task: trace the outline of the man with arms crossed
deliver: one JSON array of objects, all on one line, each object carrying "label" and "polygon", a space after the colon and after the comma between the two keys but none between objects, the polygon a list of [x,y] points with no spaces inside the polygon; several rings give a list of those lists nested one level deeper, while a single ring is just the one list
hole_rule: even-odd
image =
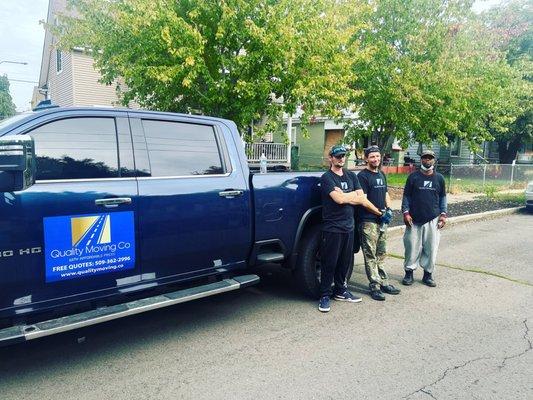
[{"label": "man with arms crossed", "polygon": [[387,234],[385,225],[389,224],[392,217],[391,202],[387,187],[386,177],[379,169],[381,158],[380,149],[376,146],[370,146],[365,151],[366,168],[357,175],[362,188],[368,199],[380,212],[364,207],[358,207],[359,219],[359,230],[361,237],[361,246],[365,263],[365,269],[369,283],[371,297],[375,300],[384,301],[385,297],[384,293],[395,295],[399,294],[400,290],[389,284],[387,275],[384,269],[384,262],[386,254],[386,244]]},{"label": "man with arms crossed", "polygon": [[365,205],[375,212],[380,213],[366,198],[362,190],[356,175],[350,171],[343,169],[346,159],[346,147],[339,145],[331,147],[329,154],[330,168],[320,179],[323,208],[322,212],[323,220],[321,250],[321,274],[319,310],[324,313],[330,311],[330,299],[333,294],[335,300],[355,303],[363,300],[348,291],[346,280],[350,264],[353,260],[354,226],[354,205]]},{"label": "man with arms crossed", "polygon": [[433,151],[427,150],[422,153],[420,170],[414,172],[409,175],[405,185],[402,206],[403,217],[406,228],[403,239],[405,250],[405,259],[404,263],[405,275],[402,283],[410,286],[413,282],[413,271],[420,265],[424,271],[422,282],[431,288],[436,286],[433,276],[440,237],[440,230],[446,223],[447,203],[444,176],[434,171],[435,161],[435,155]]}]

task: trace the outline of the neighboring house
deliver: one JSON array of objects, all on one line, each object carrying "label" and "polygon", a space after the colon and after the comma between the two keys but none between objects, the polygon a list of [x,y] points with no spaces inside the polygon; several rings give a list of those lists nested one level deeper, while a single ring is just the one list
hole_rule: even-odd
[{"label": "neighboring house", "polygon": [[[119,101],[113,84],[109,86],[99,83],[101,76],[94,68],[92,58],[77,48],[70,51],[62,51],[56,47],[57,40],[47,27],[45,34],[38,88],[34,88],[34,93],[32,99],[32,107],[47,97],[55,104],[62,106],[119,106]],[[49,0],[47,19],[47,24],[56,26],[58,14],[66,14],[66,0]],[[132,104],[132,108],[138,108]]]},{"label": "neighboring house", "polygon": [[[331,146],[342,142],[344,138],[344,129],[342,124],[336,124],[333,120],[321,117],[316,117],[306,127],[307,133],[305,137],[301,127],[300,120],[296,118],[292,122],[292,128],[290,140],[293,149],[292,153],[298,164],[299,168],[321,168],[328,165],[328,153]],[[276,133],[274,136],[274,142],[283,142],[286,138],[280,133]],[[293,160],[293,165],[295,164],[295,160]]]},{"label": "neighboring house", "polygon": [[289,160],[288,153],[287,136],[286,134],[287,120],[285,119],[284,131],[271,133],[251,143],[246,145],[247,153],[251,166],[254,167],[259,167],[259,158],[263,152],[268,160],[269,167],[275,165],[303,169],[321,169],[328,164],[328,152],[330,147],[336,144],[341,143],[344,137],[344,130],[342,125],[336,124],[332,120],[324,118],[314,118],[307,126],[307,134],[305,137],[301,127],[299,118],[293,118],[290,139],[291,156]]}]

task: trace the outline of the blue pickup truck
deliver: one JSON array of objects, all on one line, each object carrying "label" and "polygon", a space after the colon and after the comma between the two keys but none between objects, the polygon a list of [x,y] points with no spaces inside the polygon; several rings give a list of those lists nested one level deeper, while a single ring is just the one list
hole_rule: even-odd
[{"label": "blue pickup truck", "polygon": [[0,123],[0,262],[0,344],[16,343],[244,287],[258,282],[258,276],[250,272],[262,264],[277,263],[291,269],[304,292],[312,296],[317,296],[321,213],[318,173],[250,173],[241,139],[233,122],[219,118],[123,109],[51,107],[10,118]]}]

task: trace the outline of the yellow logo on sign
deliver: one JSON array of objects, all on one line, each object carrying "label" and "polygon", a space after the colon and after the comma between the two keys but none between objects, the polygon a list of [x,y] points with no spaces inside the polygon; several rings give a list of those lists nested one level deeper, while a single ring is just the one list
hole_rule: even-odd
[{"label": "yellow logo on sign", "polygon": [[91,216],[71,218],[71,232],[72,246],[82,246],[89,245],[92,243],[102,244],[111,242],[111,230],[110,215],[103,215],[99,216]]}]

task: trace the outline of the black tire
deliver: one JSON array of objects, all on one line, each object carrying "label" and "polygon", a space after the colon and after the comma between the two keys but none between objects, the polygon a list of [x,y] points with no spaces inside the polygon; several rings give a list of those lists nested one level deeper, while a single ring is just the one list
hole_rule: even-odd
[{"label": "black tire", "polygon": [[[306,296],[316,299],[319,297],[321,260],[320,249],[322,235],[319,225],[312,227],[305,232],[299,244],[299,256],[296,264],[295,275],[296,281],[299,287]],[[353,262],[348,271],[347,280],[349,280],[353,271]]]}]

